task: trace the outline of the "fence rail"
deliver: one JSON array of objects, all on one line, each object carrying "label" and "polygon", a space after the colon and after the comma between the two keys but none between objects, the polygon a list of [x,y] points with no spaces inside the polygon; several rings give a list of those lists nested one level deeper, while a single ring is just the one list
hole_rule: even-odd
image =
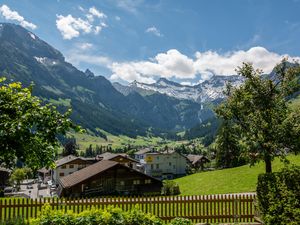
[{"label": "fence rail", "polygon": [[74,212],[78,213],[84,210],[92,208],[104,209],[109,206],[122,208],[124,210],[129,210],[137,205],[143,211],[147,213],[151,213],[166,221],[168,221],[176,217],[181,217],[188,218],[199,223],[219,223],[250,222],[254,222],[255,210],[254,202],[256,197],[255,194],[236,194],[232,195],[214,195],[192,196],[171,196],[139,197],[104,197],[85,199],[81,198],[71,199],[60,199],[56,198],[48,199],[35,199],[37,200],[16,198],[14,199],[0,199],[0,220],[5,220],[17,217],[22,217],[26,219],[37,217],[42,207],[45,203],[49,203],[53,210],[62,210],[66,211],[70,210]]}]

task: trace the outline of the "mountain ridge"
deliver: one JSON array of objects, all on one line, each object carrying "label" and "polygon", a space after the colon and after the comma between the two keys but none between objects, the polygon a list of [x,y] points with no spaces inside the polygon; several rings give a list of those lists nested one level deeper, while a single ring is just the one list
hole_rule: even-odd
[{"label": "mountain ridge", "polygon": [[65,61],[64,56],[57,50],[42,40],[36,35],[22,27],[14,24],[0,23],[0,30],[0,71],[1,75],[5,76],[11,80],[21,82],[26,86],[32,82],[36,85],[33,90],[33,94],[38,96],[46,102],[51,102],[57,104],[59,110],[63,111],[72,106],[73,111],[71,118],[77,123],[97,134],[104,135],[98,130],[101,129],[116,135],[123,134],[132,137],[139,135],[145,136],[151,133],[155,135],[173,135],[175,132],[186,129],[199,122],[199,111],[201,111],[201,105],[191,101],[185,100],[181,100],[157,93],[145,96],[138,93],[125,96],[115,89],[111,83],[104,76],[95,76],[89,69],[84,72],[79,70],[71,64]]}]

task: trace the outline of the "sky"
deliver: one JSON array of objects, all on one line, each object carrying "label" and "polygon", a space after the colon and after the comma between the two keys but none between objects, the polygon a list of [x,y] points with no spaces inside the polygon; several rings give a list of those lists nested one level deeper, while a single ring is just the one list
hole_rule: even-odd
[{"label": "sky", "polygon": [[19,24],[32,32],[63,53],[67,61],[83,71],[88,68],[97,75],[102,75],[113,82],[117,81],[126,84],[135,80],[146,83],[152,83],[162,77],[184,84],[193,85],[208,79],[214,75],[229,75],[236,74],[235,69],[244,62],[251,62],[257,68],[263,69],[264,73],[269,73],[276,64],[280,62],[283,57],[287,57],[291,60],[300,60],[300,0],[146,0],[71,0],[0,0],[0,22],[9,22]]}]

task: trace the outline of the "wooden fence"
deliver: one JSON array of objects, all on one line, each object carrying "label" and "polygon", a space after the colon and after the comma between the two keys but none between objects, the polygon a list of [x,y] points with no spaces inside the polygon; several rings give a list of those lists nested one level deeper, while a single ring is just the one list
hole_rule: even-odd
[{"label": "wooden fence", "polygon": [[66,211],[71,210],[77,213],[87,209],[94,208],[104,209],[109,206],[118,207],[124,210],[129,210],[137,205],[142,211],[153,214],[166,221],[168,221],[176,217],[188,218],[199,223],[250,222],[254,222],[255,210],[254,201],[255,203],[255,194],[239,195],[216,195],[194,196],[172,196],[140,197],[108,197],[85,199],[54,199],[35,199],[37,200],[16,198],[12,199],[0,199],[0,220],[5,220],[16,217],[22,217],[26,219],[34,217],[37,217],[42,207],[46,202],[49,203],[54,210],[62,210]]}]

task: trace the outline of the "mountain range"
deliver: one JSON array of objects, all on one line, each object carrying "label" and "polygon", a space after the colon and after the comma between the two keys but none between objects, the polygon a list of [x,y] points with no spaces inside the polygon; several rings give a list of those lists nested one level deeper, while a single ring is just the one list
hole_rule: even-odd
[{"label": "mountain range", "polygon": [[89,70],[81,71],[66,61],[61,53],[31,32],[18,25],[6,23],[0,23],[0,75],[6,77],[11,81],[20,81],[26,86],[34,82],[33,94],[38,96],[45,101],[57,105],[58,109],[63,111],[70,107],[73,111],[71,118],[78,124],[96,134],[105,137],[101,130],[117,135],[122,134],[132,137],[150,134],[173,138],[176,132],[187,130],[201,123],[214,117],[212,106],[224,99],[223,91],[226,83],[230,82],[234,85],[240,85],[243,81],[239,76],[214,76],[209,80],[194,86],[182,85],[163,78],[152,84],[133,82],[127,86],[117,83],[112,83],[103,76],[96,76]]}]

